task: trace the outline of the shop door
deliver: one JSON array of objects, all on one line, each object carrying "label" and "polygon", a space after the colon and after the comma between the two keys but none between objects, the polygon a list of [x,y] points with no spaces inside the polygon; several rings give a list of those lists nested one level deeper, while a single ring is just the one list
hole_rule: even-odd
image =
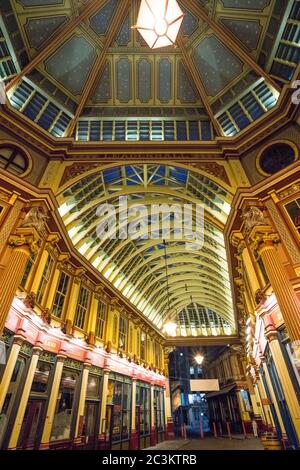
[{"label": "shop door", "polygon": [[18,449],[27,450],[33,450],[39,448],[40,441],[40,437],[41,429],[44,424],[42,420],[45,402],[44,400],[32,400],[34,399],[28,401],[23,421],[18,444]]},{"label": "shop door", "polygon": [[86,445],[86,449],[90,449],[92,450],[96,448],[98,438],[99,426],[99,402],[86,402],[85,406],[84,421],[84,429],[83,433],[85,440]]},{"label": "shop door", "polygon": [[114,418],[114,412],[113,414],[114,406],[112,405],[107,405],[106,412],[106,447],[107,449],[111,449],[112,445],[113,433],[114,425],[113,420],[114,422],[113,416]]},{"label": "shop door", "polygon": [[139,449],[141,448],[140,437],[140,424],[141,414],[141,410],[139,405],[137,405],[136,408],[136,430],[138,438],[138,441]]}]

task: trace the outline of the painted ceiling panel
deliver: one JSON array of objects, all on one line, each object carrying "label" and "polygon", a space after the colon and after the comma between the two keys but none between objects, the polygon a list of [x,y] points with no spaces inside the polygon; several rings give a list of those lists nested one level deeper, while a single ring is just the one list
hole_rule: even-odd
[{"label": "painted ceiling panel", "polygon": [[243,71],[243,63],[214,36],[212,36],[205,38],[194,48],[193,57],[200,76],[205,86],[208,95],[213,96],[217,95],[222,90]]},{"label": "painted ceiling panel", "polygon": [[222,2],[226,8],[244,9],[249,10],[262,10],[266,7],[271,3],[271,0],[221,0],[221,4]]},{"label": "painted ceiling panel", "polygon": [[37,18],[30,18],[25,25],[25,30],[28,37],[29,43],[32,48],[39,50],[42,46],[62,24],[69,18],[65,15],[61,15],[59,16],[52,16]]},{"label": "painted ceiling panel", "polygon": [[260,25],[259,21],[249,20],[249,21],[230,18],[230,19],[226,18],[222,18],[221,21],[247,48],[250,52],[257,48],[260,37],[262,31],[262,27]]},{"label": "painted ceiling panel", "polygon": [[199,99],[195,90],[187,74],[183,64],[181,61],[178,65],[178,74],[179,78],[178,83],[178,99],[181,101],[189,103],[195,102]]},{"label": "painted ceiling panel", "polygon": [[64,0],[19,0],[20,5],[21,4],[25,7],[34,7],[36,6],[41,7],[45,7],[55,5],[62,5],[64,2]]},{"label": "painted ceiling panel", "polygon": [[172,92],[172,69],[173,65],[171,61],[167,58],[159,60],[159,78],[158,95],[158,99],[163,103],[167,103],[171,100]]},{"label": "painted ceiling panel", "polygon": [[90,19],[90,24],[92,28],[97,34],[101,35],[105,35],[105,33],[106,33],[113,16],[118,3],[118,0],[110,0],[99,12]]},{"label": "painted ceiling panel", "polygon": [[181,28],[183,33],[183,35],[188,37],[192,35],[196,30],[199,24],[199,20],[193,15],[185,8],[183,8],[184,16],[185,14],[182,24]]},{"label": "painted ceiling panel", "polygon": [[91,68],[96,58],[96,51],[88,40],[83,37],[73,36],[49,59],[45,63],[46,71],[67,89],[76,95],[81,93]]},{"label": "painted ceiling panel", "polygon": [[131,85],[132,83],[132,66],[130,61],[126,58],[121,58],[117,60],[115,65],[117,70],[117,97],[121,102],[128,103],[132,97]]},{"label": "painted ceiling panel", "polygon": [[112,93],[111,90],[111,81],[112,83],[111,76],[110,65],[108,62],[105,66],[97,87],[96,88],[92,99],[94,103],[108,103],[111,98]]},{"label": "painted ceiling panel", "polygon": [[138,72],[138,98],[142,103],[146,103],[150,101],[152,97],[152,71],[151,62],[147,59],[140,59],[137,64]]},{"label": "painted ceiling panel", "polygon": [[119,33],[117,37],[116,42],[118,46],[125,46],[130,42],[131,38],[131,31],[132,31],[130,27],[130,18],[128,15],[124,22]]}]

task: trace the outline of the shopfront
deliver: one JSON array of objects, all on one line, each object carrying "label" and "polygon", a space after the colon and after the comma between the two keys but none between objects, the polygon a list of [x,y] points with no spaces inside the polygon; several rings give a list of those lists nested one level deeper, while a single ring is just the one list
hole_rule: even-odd
[{"label": "shopfront", "polygon": [[106,446],[108,449],[117,450],[129,449],[130,441],[131,417],[131,406],[132,384],[131,378],[120,375],[115,373],[111,373],[108,382],[106,416]]},{"label": "shopfront", "polygon": [[66,359],[64,365],[60,383],[58,396],[56,402],[56,406],[51,433],[50,444],[50,448],[55,449],[69,449],[72,447],[76,422],[76,411],[78,407],[82,369],[82,363],[70,359]]},{"label": "shopfront", "polygon": [[155,423],[154,423],[156,431],[157,438],[156,440],[158,443],[163,441],[165,438],[165,417],[164,394],[164,389],[160,387],[156,386],[154,388],[154,413]]},{"label": "shopfront", "polygon": [[85,406],[83,427],[82,431],[82,435],[85,449],[89,449],[92,450],[97,448],[98,436],[100,432],[100,413],[101,401],[100,399],[102,386],[103,370],[97,367],[92,366],[89,372],[87,387]]},{"label": "shopfront", "polygon": [[149,383],[138,381],[136,389],[136,429],[138,434],[139,440],[139,448],[142,449],[150,446],[151,419],[151,387]]}]

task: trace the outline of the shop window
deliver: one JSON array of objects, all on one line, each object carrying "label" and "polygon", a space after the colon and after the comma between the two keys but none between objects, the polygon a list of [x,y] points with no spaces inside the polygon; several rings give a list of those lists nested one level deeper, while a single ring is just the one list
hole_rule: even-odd
[{"label": "shop window", "polygon": [[106,319],[107,311],[107,305],[103,302],[99,301],[98,304],[97,312],[96,327],[96,332],[95,330],[96,337],[101,338],[99,339],[104,339],[104,332]]},{"label": "shop window", "polygon": [[51,441],[61,440],[70,438],[71,430],[72,418],[74,410],[75,395],[77,386],[79,382],[79,376],[78,372],[65,370],[62,374],[59,391],[53,423],[51,435]]},{"label": "shop window", "polygon": [[112,413],[109,417],[108,424],[107,422],[108,429],[112,429],[112,433],[111,437],[113,443],[128,440],[130,435],[131,413],[131,383],[125,377],[124,379],[120,377],[120,379],[109,379],[108,385],[107,404],[112,406]]},{"label": "shop window", "polygon": [[126,349],[126,345],[127,327],[127,320],[123,317],[121,315],[119,322],[119,347],[120,349],[124,350]]},{"label": "shop window", "polygon": [[75,317],[75,326],[81,329],[84,329],[85,320],[86,318],[86,314],[88,309],[89,301],[90,294],[88,290],[82,286],[81,286],[79,294]]},{"label": "shop window", "polygon": [[268,175],[272,175],[284,169],[293,163],[297,159],[297,155],[294,147],[286,143],[277,143],[267,148],[261,155],[259,159],[259,166],[263,173]]},{"label": "shop window", "polygon": [[25,288],[26,283],[32,268],[35,262],[36,258],[36,254],[31,254],[31,255],[26,264],[22,277],[20,284],[21,288]]},{"label": "shop window", "polygon": [[151,397],[150,390],[150,385],[141,383],[137,384],[136,400],[136,404],[138,408],[137,424],[139,431],[140,437],[146,436],[150,434],[151,426],[151,406],[150,399],[151,401],[150,395]]},{"label": "shop window", "polygon": [[54,263],[54,261],[50,255],[48,255],[48,256],[44,270],[42,276],[39,287],[37,293],[36,302],[41,305],[45,292],[45,291],[51,276],[52,270]]},{"label": "shop window", "polygon": [[28,168],[29,164],[28,160],[24,153],[20,150],[12,147],[0,147],[0,168],[8,171],[16,175],[20,175],[26,172]]},{"label": "shop window", "polygon": [[93,375],[89,374],[87,388],[87,395],[86,393],[87,398],[92,399],[99,399],[100,395],[100,377],[98,376]]},{"label": "shop window", "polygon": [[53,315],[57,317],[57,318],[61,318],[62,316],[63,309],[68,289],[70,278],[66,273],[62,272],[61,271],[60,276],[58,282],[57,289],[54,300],[52,311]]},{"label": "shop window", "polygon": [[47,390],[51,368],[51,364],[48,364],[43,361],[38,361],[37,367],[35,371],[31,389],[31,392],[41,393],[45,393]]},{"label": "shop window", "polygon": [[154,399],[155,421],[155,425],[158,432],[164,430],[165,425],[165,421],[164,400],[164,393],[162,388],[158,387],[157,386],[154,390]]}]

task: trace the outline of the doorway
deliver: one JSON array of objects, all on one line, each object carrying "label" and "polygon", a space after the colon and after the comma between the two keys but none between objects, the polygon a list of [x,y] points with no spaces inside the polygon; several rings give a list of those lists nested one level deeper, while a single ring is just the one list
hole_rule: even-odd
[{"label": "doorway", "polygon": [[99,402],[87,401],[85,405],[84,420],[84,428],[83,433],[86,445],[85,448],[88,450],[95,450],[97,445],[98,436],[99,430]]},{"label": "doorway", "polygon": [[41,434],[43,423],[43,415],[45,400],[41,400],[29,399],[25,412],[18,443],[17,450],[35,450],[39,448]]}]

